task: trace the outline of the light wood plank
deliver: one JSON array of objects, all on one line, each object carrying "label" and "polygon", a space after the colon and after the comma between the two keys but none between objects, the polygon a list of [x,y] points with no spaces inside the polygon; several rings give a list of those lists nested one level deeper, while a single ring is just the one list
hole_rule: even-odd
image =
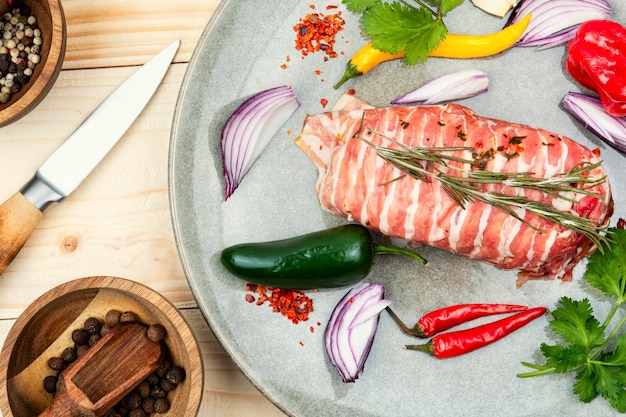
[{"label": "light wood plank", "polygon": [[64,0],[63,4],[68,24],[68,43],[66,56],[63,68],[68,69],[136,65],[142,63],[172,41],[180,38],[181,46],[175,62],[188,62],[199,37],[219,3],[215,0],[186,0],[164,1],[138,0],[129,1],[123,0]]}]

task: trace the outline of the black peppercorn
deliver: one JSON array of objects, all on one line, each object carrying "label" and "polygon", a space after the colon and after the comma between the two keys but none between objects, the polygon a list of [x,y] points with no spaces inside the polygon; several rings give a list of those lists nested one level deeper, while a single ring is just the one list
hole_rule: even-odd
[{"label": "black peppercorn", "polygon": [[150,414],[151,413],[155,411],[154,408],[155,399],[148,397],[143,400],[141,406],[143,410]]},{"label": "black peppercorn", "polygon": [[78,358],[84,355],[89,350],[90,346],[88,345],[81,345],[76,348],[76,354],[77,358]]},{"label": "black peppercorn", "polygon": [[148,381],[144,380],[137,386],[135,390],[142,399],[148,398],[150,395],[150,391],[151,387]]},{"label": "black peppercorn", "polygon": [[128,415],[130,417],[148,417],[148,415],[143,409],[139,408],[131,411]]},{"label": "black peppercorn", "polygon": [[101,324],[99,320],[95,317],[91,317],[85,320],[84,326],[85,330],[91,335],[99,333],[101,328]]},{"label": "black peppercorn", "polygon": [[51,393],[55,393],[58,380],[58,377],[55,375],[49,375],[44,378],[43,385],[46,392]]},{"label": "black peppercorn", "polygon": [[0,72],[3,73],[8,72],[9,63],[11,62],[8,54],[0,54]]},{"label": "black peppercorn", "polygon": [[184,380],[186,376],[185,370],[182,367],[174,365],[174,366],[170,367],[167,372],[166,375],[166,379],[173,384],[178,384]]},{"label": "black peppercorn", "polygon": [[155,400],[161,398],[166,398],[167,396],[167,392],[160,387],[160,385],[154,385],[151,390],[151,397],[155,399]]},{"label": "black peppercorn", "polygon": [[142,400],[138,393],[134,392],[131,392],[122,399],[122,405],[130,410],[138,409],[141,405]]},{"label": "black peppercorn", "polygon": [[157,374],[153,372],[153,373],[149,375],[147,379],[146,379],[151,386],[157,385],[160,381],[160,377]]},{"label": "black peppercorn", "polygon": [[96,344],[101,338],[100,334],[94,334],[89,337],[88,344],[90,347]]},{"label": "black peppercorn", "polygon": [[170,408],[170,402],[165,398],[161,398],[154,401],[154,411],[157,413],[166,413]]},{"label": "black peppercorn", "polygon": [[171,383],[171,382],[166,379],[161,379],[161,381],[159,383],[160,386],[164,391],[169,392],[176,388],[176,384]]},{"label": "black peppercorn", "polygon": [[100,332],[100,336],[104,336],[113,328],[107,324],[104,324],[101,328]]},{"label": "black peppercorn", "polygon": [[135,313],[131,312],[125,312],[121,314],[120,317],[119,321],[122,322],[137,322],[139,321],[137,316]]},{"label": "black peppercorn", "polygon": [[77,329],[72,332],[72,341],[78,346],[84,345],[88,344],[89,336],[90,336],[88,332],[84,329]]},{"label": "black peppercorn", "polygon": [[164,326],[163,326],[159,324],[153,324],[148,327],[146,334],[148,339],[154,342],[157,342],[161,340],[165,337],[166,330],[165,330]]},{"label": "black peppercorn", "polygon": [[164,378],[165,377],[170,366],[170,363],[166,361],[155,370],[156,375],[160,378]]},{"label": "black peppercorn", "polygon": [[118,404],[117,408],[116,406],[116,411],[119,415],[124,416],[128,416],[130,412],[131,411],[121,405]]},{"label": "black peppercorn", "polygon": [[60,371],[64,368],[65,364],[65,361],[60,357],[53,357],[49,359],[47,363],[49,368],[55,371]]},{"label": "black peppercorn", "polygon": [[110,326],[108,327],[113,327],[119,323],[121,314],[119,311],[115,310],[111,310],[109,311],[108,311],[105,317],[105,325]]},{"label": "black peppercorn", "polygon": [[61,356],[66,363],[71,363],[75,361],[77,359],[76,348],[72,347],[68,347],[62,352],[62,356]]}]

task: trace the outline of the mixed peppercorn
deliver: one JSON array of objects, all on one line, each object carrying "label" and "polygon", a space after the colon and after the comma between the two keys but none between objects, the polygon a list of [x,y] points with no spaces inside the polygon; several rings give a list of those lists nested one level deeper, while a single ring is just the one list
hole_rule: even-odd
[{"label": "mixed peppercorn", "polygon": [[24,4],[16,4],[11,10],[4,14],[0,22],[0,104],[8,103],[12,95],[20,91],[23,86],[29,81],[35,67],[41,61],[41,49],[43,42],[41,31],[38,26],[37,19]]},{"label": "mixed peppercorn", "polygon": [[[174,389],[185,379],[186,373],[182,367],[173,364],[167,358],[158,368],[103,416],[106,417],[116,417],[120,416],[139,417],[146,417],[153,413],[167,413],[170,409],[171,404],[168,395]],[[110,310],[106,315],[102,323],[96,316],[86,319],[83,327],[73,330],[71,337],[74,345],[64,349],[60,356],[49,358],[47,365],[54,373],[45,377],[43,383],[44,389],[53,395],[56,391],[59,373],[83,355],[107,333],[119,323],[140,321],[136,314],[132,312],[120,312],[116,310]],[[165,328],[159,324],[154,324],[146,327],[146,335],[152,342],[158,342],[164,339],[166,335]]]}]

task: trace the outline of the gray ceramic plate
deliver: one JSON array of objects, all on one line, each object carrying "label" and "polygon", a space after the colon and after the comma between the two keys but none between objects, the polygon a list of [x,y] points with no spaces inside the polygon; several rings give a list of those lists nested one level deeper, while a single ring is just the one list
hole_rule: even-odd
[{"label": "gray ceramic plate", "polygon": [[[601,147],[614,188],[616,207],[615,219],[625,216],[626,191],[620,170],[626,159],[574,123],[558,105],[565,92],[578,89],[563,72],[564,47],[543,51],[517,48],[492,59],[459,61],[436,58],[415,67],[404,67],[400,62],[386,63],[337,92],[331,86],[342,74],[347,58],[362,45],[357,18],[344,11],[347,24],[335,48],[346,55],[324,62],[322,55],[312,55],[303,60],[294,48],[294,25],[316,4],[318,12],[327,13],[325,2],[229,0],[220,6],[201,38],[184,79],[172,129],[170,164],[170,189],[174,228],[185,272],[205,318],[228,353],[260,391],[289,415],[300,416],[535,416],[607,416],[614,411],[601,399],[584,406],[572,393],[572,375],[519,379],[515,375],[526,370],[520,361],[540,361],[539,344],[551,340],[544,317],[494,345],[456,359],[438,361],[422,353],[403,350],[403,345],[414,341],[401,334],[386,314],[382,315],[375,343],[361,378],[354,384],[343,384],[325,356],[321,335],[330,313],[347,289],[313,292],[315,310],[308,322],[295,325],[264,307],[246,303],[244,283],[226,273],[219,261],[220,250],[234,243],[284,238],[332,226],[344,221],[321,211],[314,188],[317,171],[293,142],[307,113],[323,112],[320,98],[332,103],[348,88],[354,88],[358,96],[380,107],[432,77],[464,68],[487,69],[491,78],[490,92],[462,102],[482,115],[534,125],[570,136],[590,147]],[[451,304],[473,302],[502,302],[553,307],[560,296],[590,297],[601,315],[610,307],[581,281],[584,263],[576,269],[573,283],[531,282],[517,290],[514,272],[502,272],[491,266],[427,248],[421,252],[431,263],[426,269],[407,260],[390,257],[378,259],[368,279],[382,282],[399,315],[410,322],[429,310]],[[224,202],[219,142],[221,129],[230,113],[249,95],[282,84],[292,85],[302,104],[266,150],[230,200]],[[484,33],[498,30],[504,22],[475,9],[468,0],[447,19],[450,31]],[[626,23],[626,4],[613,0],[614,18]]]}]

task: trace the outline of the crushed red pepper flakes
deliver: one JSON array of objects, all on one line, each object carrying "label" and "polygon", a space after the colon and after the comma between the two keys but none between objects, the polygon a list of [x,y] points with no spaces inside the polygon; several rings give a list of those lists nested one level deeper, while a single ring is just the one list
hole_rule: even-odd
[{"label": "crushed red pepper flakes", "polygon": [[[309,313],[313,312],[313,300],[307,296],[302,291],[265,287],[265,286],[248,283],[245,290],[258,294],[255,305],[262,305],[267,302],[274,312],[279,313],[291,321],[292,323],[297,324],[302,321],[307,321],[309,317]],[[254,302],[254,297],[250,294],[246,294],[246,301],[250,302]],[[249,295],[253,300],[249,301]]]},{"label": "crushed red pepper flakes", "polygon": [[309,13],[298,22],[293,28],[296,34],[295,49],[301,51],[302,58],[306,57],[308,54],[323,51],[325,54],[324,60],[336,57],[337,53],[334,49],[337,34],[342,31],[345,21],[342,17],[342,12],[338,11],[337,13],[325,15],[322,13]]},{"label": "crushed red pepper flakes", "polygon": [[328,103],[328,100],[324,98],[323,98],[321,99],[320,100],[320,104],[321,104],[324,109]]},{"label": "crushed red pepper flakes", "polygon": [[352,95],[356,94],[356,90],[352,88],[350,88],[347,92],[348,95]]}]

